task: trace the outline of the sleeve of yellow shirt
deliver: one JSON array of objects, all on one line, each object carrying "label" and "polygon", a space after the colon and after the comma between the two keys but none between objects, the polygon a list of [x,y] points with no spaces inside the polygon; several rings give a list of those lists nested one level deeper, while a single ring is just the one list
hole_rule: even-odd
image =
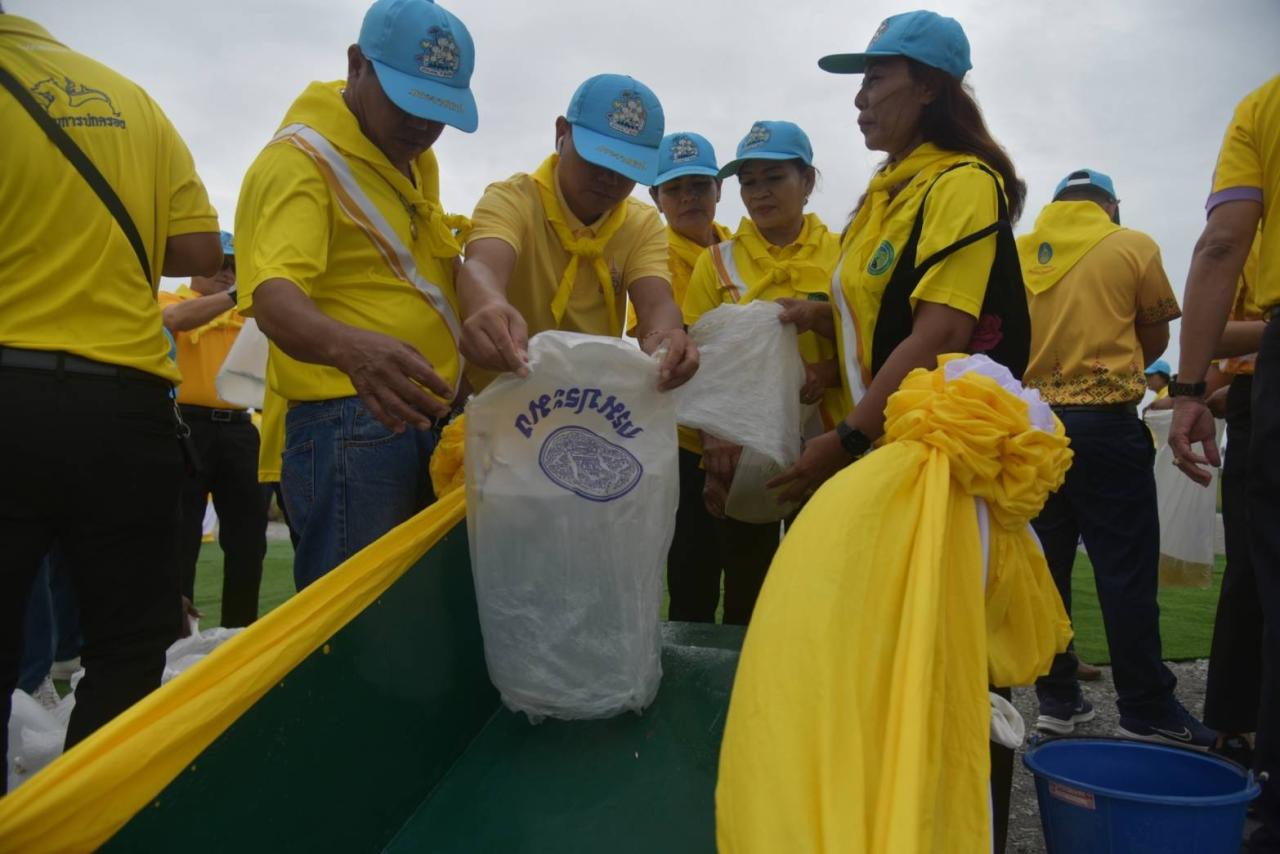
[{"label": "sleeve of yellow shirt", "polygon": [[468,237],[468,243],[487,238],[497,238],[508,244],[519,254],[523,248],[523,235],[526,223],[532,222],[537,212],[532,208],[537,203],[536,199],[521,193],[518,185],[521,175],[509,180],[490,184],[477,204],[471,218],[472,229]]},{"label": "sleeve of yellow shirt", "polygon": [[719,305],[721,301],[719,294],[718,277],[715,270],[711,252],[703,252],[698,258],[693,270],[682,308],[684,321],[687,326],[692,326],[703,314]]},{"label": "sleeve of yellow shirt", "polygon": [[330,231],[329,192],[323,178],[307,155],[289,145],[269,145],[259,156],[248,172],[241,190],[236,217],[236,257],[240,296],[240,312],[252,317],[252,295],[257,286],[268,279],[281,278],[292,282],[308,295],[316,278],[326,270]]},{"label": "sleeve of yellow shirt", "polygon": [[205,187],[196,173],[193,159],[185,143],[162,112],[156,107],[157,117],[162,127],[162,136],[168,149],[169,195],[167,237],[189,234],[219,231],[219,225],[216,212],[211,204]]},{"label": "sleeve of yellow shirt", "polygon": [[[923,226],[916,254],[917,264],[957,241],[988,226],[998,219],[997,184],[991,176],[976,167],[955,169],[941,176],[932,187],[925,201]],[[928,270],[912,293],[912,307],[920,300],[942,304],[965,312],[976,318],[980,315],[986,287],[995,258],[997,237],[993,234],[953,253]]]},{"label": "sleeve of yellow shirt", "polygon": [[1260,147],[1255,137],[1256,93],[1244,99],[1238,106],[1224,136],[1214,173],[1211,194],[1206,206],[1209,211],[1217,205],[1227,201],[1250,200],[1262,201],[1263,171]]},{"label": "sleeve of yellow shirt", "polygon": [[1182,315],[1174,292],[1163,267],[1158,246],[1147,235],[1140,235],[1144,238],[1138,276],[1136,318],[1138,325],[1151,325],[1170,321]]},{"label": "sleeve of yellow shirt", "polygon": [[655,209],[647,205],[627,200],[631,206],[627,216],[637,218],[641,227],[638,232],[638,238],[628,254],[623,265],[623,286],[628,289],[637,280],[649,277],[659,278],[669,283],[671,278],[668,257],[668,243],[665,229]]}]

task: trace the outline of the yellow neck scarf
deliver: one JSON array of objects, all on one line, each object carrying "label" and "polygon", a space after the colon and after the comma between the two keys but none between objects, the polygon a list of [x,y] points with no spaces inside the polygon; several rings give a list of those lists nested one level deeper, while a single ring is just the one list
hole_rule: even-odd
[{"label": "yellow neck scarf", "polygon": [[[765,274],[757,281],[752,283],[740,302],[745,303],[754,300],[766,289],[775,285],[787,287],[794,291],[799,291],[798,284],[806,268],[817,271],[824,280],[829,276],[829,266],[824,266],[813,259],[822,246],[823,239],[829,231],[817,216],[811,213],[805,215],[802,228],[795,242],[786,247],[779,247],[771,243],[762,235],[754,222],[748,218],[743,219],[734,238],[744,249],[752,260]],[[799,248],[788,257],[782,257],[793,247]]]},{"label": "yellow neck scarf", "polygon": [[1051,203],[1042,210],[1032,231],[1018,239],[1017,244],[1026,287],[1033,294],[1040,294],[1054,286],[1090,250],[1105,237],[1122,228],[1113,223],[1100,205],[1090,201],[1064,201]]},{"label": "yellow neck scarf", "polygon": [[[688,275],[692,270],[700,256],[707,248],[681,234],[668,225],[667,230],[669,253],[675,261],[682,265]],[[726,227],[718,223],[713,223],[713,230],[717,242],[722,242],[730,238],[732,234]]]},{"label": "yellow neck scarf", "polygon": [[605,247],[626,221],[627,205],[625,200],[607,214],[594,236],[575,237],[567,221],[555,187],[556,173],[559,155],[553,154],[531,175],[539,190],[544,212],[563,248],[571,256],[551,304],[552,313],[558,327],[562,320],[582,261],[590,263],[600,284],[610,324],[611,335],[621,335],[621,323],[618,315],[611,271],[603,255]]}]

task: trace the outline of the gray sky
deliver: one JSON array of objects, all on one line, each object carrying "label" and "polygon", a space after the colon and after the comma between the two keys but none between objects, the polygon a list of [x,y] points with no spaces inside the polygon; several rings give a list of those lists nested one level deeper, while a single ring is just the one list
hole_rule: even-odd
[{"label": "gray sky", "polygon": [[[486,183],[535,168],[553,147],[553,124],[579,82],[597,72],[629,73],[652,87],[664,105],[668,132],[688,129],[709,137],[723,163],[755,119],[792,119],[810,134],[822,179],[810,207],[838,231],[880,157],[863,147],[852,104],[858,77],[826,75],[815,66],[823,53],[862,50],[881,19],[917,4],[807,0],[785,5],[754,0],[652,0],[630,4],[581,0],[488,0],[478,3],[443,0],[469,26],[478,50],[473,86],[479,106],[480,130],[470,135],[448,129],[437,144],[445,207],[469,214]],[[1235,105],[1246,93],[1280,71],[1280,4],[1274,0],[1053,1],[939,0],[929,7],[960,20],[970,38],[974,69],[967,75],[996,138],[1006,146],[1029,188],[1027,212],[1017,230],[1027,230],[1061,176],[1084,165],[1110,173],[1116,181],[1124,224],[1150,233],[1160,245],[1174,290],[1181,294],[1221,135]],[[345,48],[357,38],[365,0],[222,0],[213,4],[176,1],[5,0],[5,10],[38,20],[58,39],[133,78],[159,102],[187,141],[225,228],[231,229],[240,178],[308,81],[345,77]],[[732,227],[743,214],[734,179],[727,180],[719,218]],[[1176,363],[1176,326],[1168,357]]]}]

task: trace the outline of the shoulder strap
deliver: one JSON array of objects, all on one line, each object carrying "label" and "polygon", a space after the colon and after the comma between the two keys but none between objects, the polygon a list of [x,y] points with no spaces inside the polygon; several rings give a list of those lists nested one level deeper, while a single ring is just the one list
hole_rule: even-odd
[{"label": "shoulder strap", "polygon": [[[998,207],[998,218],[995,222],[952,243],[917,264],[915,268],[918,274],[922,276],[927,270],[953,253],[999,231],[1003,228],[1010,225],[1006,197],[1000,186],[995,173],[985,165],[976,161],[968,161],[950,167],[939,174],[930,185],[925,194],[925,200],[936,182],[946,173],[965,166],[972,166],[980,169],[996,180]],[[922,201],[913,233],[918,235],[924,216],[924,201]]]},{"label": "shoulder strap", "polygon": [[71,138],[48,114],[13,75],[0,66],[0,82],[17,100],[76,169],[97,195],[112,215],[128,240],[136,255],[144,279],[150,288],[154,286],[151,269],[144,243],[123,203],[99,170]]}]

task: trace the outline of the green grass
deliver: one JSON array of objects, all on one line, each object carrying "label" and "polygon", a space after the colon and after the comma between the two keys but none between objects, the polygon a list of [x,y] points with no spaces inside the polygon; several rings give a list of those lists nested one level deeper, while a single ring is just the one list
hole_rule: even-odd
[{"label": "green grass", "polygon": [[[1219,555],[1211,589],[1165,588],[1160,590],[1161,626],[1164,657],[1171,660],[1204,658],[1208,656],[1224,561]],[[1086,662],[1105,665],[1110,660],[1095,589],[1091,564],[1081,553],[1077,558],[1073,573],[1073,614],[1076,631],[1076,650]],[[205,615],[202,621],[205,628],[221,625],[222,554],[216,543],[203,545],[197,569],[196,588],[196,605]],[[292,547],[286,542],[269,542],[260,595],[260,614],[265,614],[285,601],[294,591],[292,575]],[[665,598],[662,613],[665,619],[667,605]]]}]

